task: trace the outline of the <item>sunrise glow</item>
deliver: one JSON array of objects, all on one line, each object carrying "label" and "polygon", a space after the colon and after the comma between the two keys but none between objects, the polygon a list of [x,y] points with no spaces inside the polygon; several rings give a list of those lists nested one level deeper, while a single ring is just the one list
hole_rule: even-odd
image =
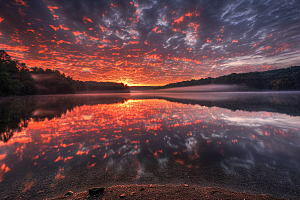
[{"label": "sunrise glow", "polygon": [[194,2],[176,1],[90,1],[70,2],[53,0],[39,1],[17,0],[8,1],[2,0],[0,4],[1,8],[0,17],[0,49],[4,50],[15,59],[25,63],[29,67],[38,67],[56,69],[76,80],[121,82],[130,86],[157,85],[163,85],[173,82],[210,77],[216,77],[227,74],[283,68],[299,64],[300,51],[299,46],[299,15],[295,14],[299,8],[299,3],[293,3],[277,1],[263,1],[259,2],[239,1],[226,1],[221,4],[213,4],[209,1]]}]

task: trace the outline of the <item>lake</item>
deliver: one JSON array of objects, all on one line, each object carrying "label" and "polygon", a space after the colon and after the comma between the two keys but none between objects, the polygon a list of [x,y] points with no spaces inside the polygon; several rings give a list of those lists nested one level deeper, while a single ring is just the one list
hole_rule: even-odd
[{"label": "lake", "polygon": [[84,191],[93,186],[109,186],[121,184],[188,184],[209,187],[220,187],[236,191],[243,191],[260,194],[270,194],[277,197],[300,199],[300,92],[246,92],[216,93],[212,92],[194,93],[137,93],[123,94],[62,95],[50,96],[33,96],[0,98],[0,199],[30,198],[35,199],[50,198],[62,195],[71,190],[75,192]]}]

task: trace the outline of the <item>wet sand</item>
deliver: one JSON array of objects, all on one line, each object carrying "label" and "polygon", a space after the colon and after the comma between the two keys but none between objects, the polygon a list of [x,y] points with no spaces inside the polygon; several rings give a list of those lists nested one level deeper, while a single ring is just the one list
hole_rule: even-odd
[{"label": "wet sand", "polygon": [[121,185],[105,188],[104,192],[101,192],[95,195],[89,195],[89,192],[87,191],[70,195],[65,195],[52,200],[58,200],[65,199],[63,200],[72,199],[260,199],[279,199],[269,195],[261,194],[251,194],[243,192],[236,192],[220,188],[216,188],[202,187],[189,185],[183,184],[185,185],[125,185],[127,186]]}]

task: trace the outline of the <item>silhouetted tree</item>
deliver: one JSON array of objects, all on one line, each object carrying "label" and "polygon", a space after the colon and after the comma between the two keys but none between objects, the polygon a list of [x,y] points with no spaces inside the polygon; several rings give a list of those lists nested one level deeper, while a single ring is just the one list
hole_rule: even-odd
[{"label": "silhouetted tree", "polygon": [[281,90],[300,90],[300,66],[293,66],[286,69],[281,69],[273,70],[262,72],[256,72],[244,73],[238,74],[234,73],[227,75],[214,78],[209,77],[204,79],[203,78],[198,80],[185,81],[174,83],[169,84],[164,86],[157,87],[154,89],[160,89],[176,87],[188,86],[197,85],[220,84],[234,84],[248,87],[251,89],[258,89]]},{"label": "silhouetted tree", "polygon": [[69,76],[66,77],[65,74],[57,70],[38,68],[37,67],[30,69],[23,63],[19,63],[19,61],[12,60],[10,56],[4,51],[0,49],[0,96],[19,95],[46,94],[71,94],[76,92],[93,91],[99,91],[108,90],[117,91],[115,90],[124,91],[129,91],[129,88],[122,83],[101,82],[97,82],[91,81],[86,82],[74,80]]}]

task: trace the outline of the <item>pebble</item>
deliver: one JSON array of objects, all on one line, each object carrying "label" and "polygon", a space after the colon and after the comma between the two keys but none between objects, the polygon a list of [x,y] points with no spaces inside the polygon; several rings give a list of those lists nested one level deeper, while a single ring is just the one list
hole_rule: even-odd
[{"label": "pebble", "polygon": [[124,198],[126,196],[124,192],[123,194],[120,195],[120,198]]},{"label": "pebble", "polygon": [[72,191],[68,191],[65,195],[66,196],[70,196],[74,194]]},{"label": "pebble", "polygon": [[98,188],[97,187],[89,189],[89,195],[95,195],[104,191],[106,189],[104,187],[100,187]]}]

